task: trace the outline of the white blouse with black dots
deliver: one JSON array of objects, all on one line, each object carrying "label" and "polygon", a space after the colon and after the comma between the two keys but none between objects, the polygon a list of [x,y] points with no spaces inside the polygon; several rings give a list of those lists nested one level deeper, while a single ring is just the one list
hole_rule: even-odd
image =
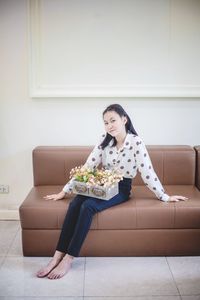
[{"label": "white blouse with black dots", "polygon": [[[131,133],[127,133],[123,146],[118,150],[116,146],[112,147],[113,140],[103,149],[99,146],[104,139],[105,138],[105,134],[102,135],[99,142],[96,145],[93,150],[90,154],[84,166],[93,169],[101,163],[103,167],[107,169],[116,170],[120,170],[124,178],[133,178],[137,175],[137,171],[139,171],[143,180],[145,184],[156,196],[160,200],[165,201],[165,202],[169,200],[169,195],[166,194],[162,185],[154,170],[148,153],[146,147],[144,143],[140,137],[132,134]],[[67,193],[71,191],[73,183],[73,179],[72,179],[64,186],[63,191]]]}]

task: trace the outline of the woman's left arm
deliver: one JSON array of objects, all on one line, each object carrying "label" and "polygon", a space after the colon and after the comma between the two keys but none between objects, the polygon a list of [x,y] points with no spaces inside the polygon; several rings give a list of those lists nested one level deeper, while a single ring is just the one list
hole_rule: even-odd
[{"label": "woman's left arm", "polygon": [[169,202],[176,202],[180,200],[186,201],[188,198],[178,195],[169,196],[169,195],[165,193],[164,189],[159,179],[154,170],[152,163],[145,145],[141,138],[137,136],[135,141],[134,154],[137,168],[140,173],[142,178],[144,182],[147,186],[157,197],[159,199],[162,201]]}]

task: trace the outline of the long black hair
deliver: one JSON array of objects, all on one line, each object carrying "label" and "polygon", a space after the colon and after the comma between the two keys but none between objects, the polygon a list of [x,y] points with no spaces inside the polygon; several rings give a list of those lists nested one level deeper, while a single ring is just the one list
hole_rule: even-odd
[{"label": "long black hair", "polygon": [[[134,135],[138,135],[135,129],[134,128],[130,118],[121,105],[117,104],[111,104],[113,105],[109,105],[103,112],[103,117],[107,112],[112,111],[116,112],[120,117],[124,117],[123,116],[127,118],[127,121],[125,125],[126,132],[129,133],[127,132],[134,134]],[[109,143],[113,138],[113,145],[111,146],[116,146],[117,142],[115,138],[116,137],[113,137],[109,134],[107,133],[104,140],[103,141],[100,145],[103,150]]]}]

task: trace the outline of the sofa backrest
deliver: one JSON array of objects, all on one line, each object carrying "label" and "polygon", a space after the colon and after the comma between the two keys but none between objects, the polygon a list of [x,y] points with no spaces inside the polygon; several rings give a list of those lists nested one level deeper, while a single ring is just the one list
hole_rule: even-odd
[{"label": "sofa backrest", "polygon": [[[33,170],[34,184],[35,186],[42,185],[65,185],[69,179],[69,172],[73,167],[82,165],[86,160],[93,147],[89,146],[38,146],[33,151]],[[163,185],[195,185],[195,152],[193,148],[189,146],[147,146],[147,148],[155,171]],[[144,185],[139,173],[133,180],[134,185]]]}]

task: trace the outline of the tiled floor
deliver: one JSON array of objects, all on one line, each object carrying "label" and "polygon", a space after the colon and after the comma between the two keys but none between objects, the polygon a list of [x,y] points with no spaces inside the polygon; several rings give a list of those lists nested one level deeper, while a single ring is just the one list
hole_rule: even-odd
[{"label": "tiled floor", "polygon": [[154,300],[200,300],[200,257],[119,257],[107,258],[109,257],[95,258],[90,257],[84,258],[78,258],[74,260],[72,270],[64,277],[58,280],[50,280],[47,278],[40,279],[35,276],[35,273],[40,267],[48,262],[49,258],[35,257],[23,257],[21,247],[21,231],[19,221],[0,221],[0,300],[38,300],[42,299],[59,300],[83,300],[81,299],[90,300]]}]

